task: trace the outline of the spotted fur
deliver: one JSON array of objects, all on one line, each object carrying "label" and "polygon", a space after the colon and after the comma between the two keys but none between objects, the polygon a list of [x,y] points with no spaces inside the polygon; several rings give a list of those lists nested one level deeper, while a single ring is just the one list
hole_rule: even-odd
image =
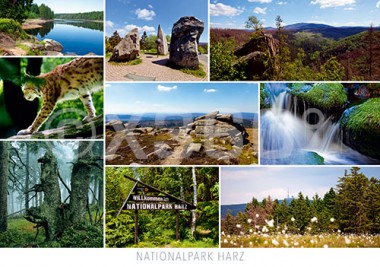
[{"label": "spotted fur", "polygon": [[43,81],[41,85],[36,85],[36,82],[26,82],[23,87],[24,96],[27,100],[31,101],[38,97],[43,97],[43,103],[41,108],[32,124],[27,129],[19,131],[17,135],[24,135],[36,132],[40,127],[49,117],[53,111],[55,106],[58,102],[73,99],[80,98],[87,112],[87,116],[83,120],[88,120],[96,116],[91,96],[91,92],[94,92],[102,88],[103,84],[103,58],[77,58],[69,62],[58,66],[48,73],[42,74],[36,77],[41,79]]}]

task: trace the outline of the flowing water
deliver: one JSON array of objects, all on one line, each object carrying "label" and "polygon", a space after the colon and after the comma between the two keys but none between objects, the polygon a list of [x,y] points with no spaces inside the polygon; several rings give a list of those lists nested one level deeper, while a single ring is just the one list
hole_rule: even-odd
[{"label": "flowing water", "polygon": [[[307,105],[303,102],[299,108],[296,97],[291,97],[286,84],[265,84],[266,90],[270,93],[270,97],[272,105],[270,109],[262,111],[261,118],[261,164],[281,164],[285,165],[290,164],[310,165],[321,164],[376,164],[378,161],[365,156],[345,145],[342,141],[342,134],[340,126],[340,119],[335,116],[327,116],[322,111],[315,109],[307,109]],[[314,116],[316,123],[309,123],[310,116]],[[304,112],[299,115],[299,111]]]}]

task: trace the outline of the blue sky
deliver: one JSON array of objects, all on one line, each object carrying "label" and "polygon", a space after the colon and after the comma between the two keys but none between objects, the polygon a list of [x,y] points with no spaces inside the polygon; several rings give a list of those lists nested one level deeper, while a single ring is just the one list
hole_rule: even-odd
[{"label": "blue sky", "polygon": [[[331,187],[335,188],[337,184],[338,178],[344,176],[344,170],[350,171],[351,166],[339,167],[332,167],[328,166],[320,167],[273,167],[263,167],[245,168],[239,167],[235,168],[227,167],[222,167],[221,192],[221,205],[248,203],[254,197],[261,200],[269,195],[274,199],[283,199],[287,197],[288,191],[290,196],[297,196],[300,191],[305,196],[311,198],[317,193],[321,198]],[[362,167],[361,171],[369,178],[373,177],[380,178],[380,167]]]},{"label": "blue sky", "polygon": [[380,0],[210,0],[210,27],[215,28],[244,28],[245,22],[249,16],[254,15],[262,22],[265,27],[275,27],[275,19],[277,15],[280,15],[285,25],[304,22],[305,23],[320,23],[335,26],[369,26],[372,21],[376,27],[380,25]]},{"label": "blue sky", "polygon": [[106,84],[105,97],[106,114],[125,114],[160,113],[181,113],[202,112],[206,113],[218,110],[222,113],[249,112],[258,113],[258,85],[255,83],[166,83],[110,83]]},{"label": "blue sky", "polygon": [[33,3],[35,3],[39,5],[44,4],[48,6],[56,13],[77,13],[81,12],[98,11],[104,11],[104,1],[102,0],[66,0],[62,1],[52,0],[34,0]]},{"label": "blue sky", "polygon": [[106,0],[106,33],[109,37],[116,29],[122,37],[132,29],[137,27],[140,31],[141,35],[145,30],[149,36],[151,34],[156,35],[158,26],[160,24],[166,36],[167,35],[171,35],[172,27],[174,23],[184,16],[194,16],[205,23],[205,28],[200,39],[201,42],[207,42],[208,38],[208,5],[207,0]]}]

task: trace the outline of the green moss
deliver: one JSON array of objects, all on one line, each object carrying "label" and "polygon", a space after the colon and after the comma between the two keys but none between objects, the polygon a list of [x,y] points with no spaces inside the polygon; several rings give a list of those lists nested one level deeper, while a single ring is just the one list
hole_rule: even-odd
[{"label": "green moss", "polygon": [[338,83],[319,83],[321,84],[316,84],[309,90],[305,92],[301,90],[301,89],[304,84],[293,84],[291,93],[296,96],[309,103],[317,107],[325,109],[337,109],[342,108],[347,101],[347,95],[342,84]]},{"label": "green moss", "polygon": [[27,33],[23,30],[20,23],[12,19],[2,18],[0,18],[0,32],[3,32],[10,35],[15,38],[27,39],[28,37]]},{"label": "green moss", "polygon": [[380,159],[380,151],[377,149],[380,138],[380,98],[373,98],[368,100],[362,104],[352,108],[351,112],[347,112],[343,117],[341,121],[341,124],[347,136],[346,141],[351,147],[353,147],[362,153],[375,158]]}]

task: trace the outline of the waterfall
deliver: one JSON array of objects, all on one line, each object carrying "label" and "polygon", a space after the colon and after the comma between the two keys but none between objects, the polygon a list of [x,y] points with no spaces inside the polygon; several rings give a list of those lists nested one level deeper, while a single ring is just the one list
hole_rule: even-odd
[{"label": "waterfall", "polygon": [[[315,109],[307,109],[306,101],[302,101],[303,107],[297,107],[297,101],[296,97],[292,97],[286,84],[265,84],[266,93],[270,95],[272,106],[270,109],[261,111],[261,134],[260,138],[261,146],[261,164],[321,164],[373,164],[374,160],[365,156],[343,144],[342,137],[343,137],[340,125],[340,118],[338,121],[334,120],[334,116],[327,117],[322,111]],[[311,113],[317,117],[316,124],[310,124],[307,118]],[[296,113],[304,111],[303,114]]]}]

